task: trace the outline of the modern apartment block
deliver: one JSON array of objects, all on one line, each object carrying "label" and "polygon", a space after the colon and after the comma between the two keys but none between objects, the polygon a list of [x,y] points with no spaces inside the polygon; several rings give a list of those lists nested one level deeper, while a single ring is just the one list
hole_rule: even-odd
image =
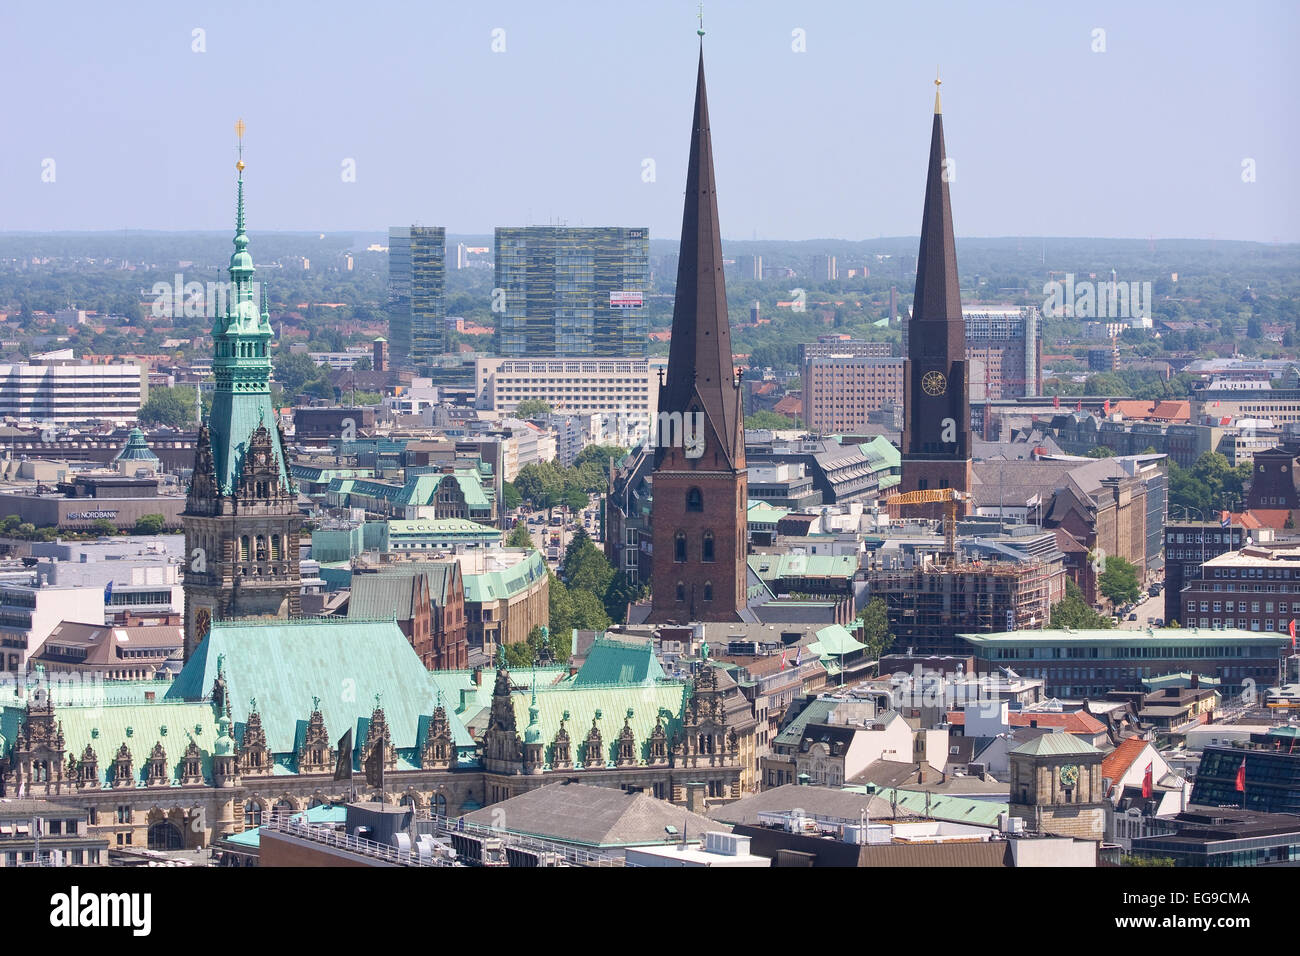
[{"label": "modern apartment block", "polygon": [[[968,367],[969,397],[972,402],[1036,396],[1042,392],[1040,316],[1038,309],[1030,308],[996,308],[962,309],[966,330],[966,356]],[[903,322],[903,352],[907,353],[910,322]]]},{"label": "modern apartment block", "polygon": [[418,367],[431,364],[445,349],[445,227],[410,226],[389,228],[389,291],[388,295],[390,355],[396,363]]},{"label": "modern apartment block", "polygon": [[68,358],[45,362],[0,365],[0,416],[43,424],[59,425],[83,422],[134,422],[140,407],[148,399],[148,371],[138,364],[87,364]]},{"label": "modern apartment block", "polygon": [[533,399],[545,400],[557,413],[605,416],[604,428],[612,440],[617,436],[625,446],[635,437],[644,438],[658,409],[659,376],[666,364],[664,358],[591,359],[559,358],[512,359],[506,358],[480,358],[476,360],[475,379],[479,408],[500,412],[513,412],[522,400]]},{"label": "modern apartment block", "polygon": [[903,373],[905,360],[901,358],[863,358],[833,355],[828,357],[811,359],[805,363],[803,381],[804,426],[814,433],[835,434],[859,430],[868,424],[870,414],[886,405],[899,406],[903,403]]},{"label": "modern apartment block", "polygon": [[638,357],[647,354],[648,328],[644,298],[649,282],[649,241],[647,228],[530,226],[495,229],[495,296],[493,306],[497,316],[496,354],[506,357]]}]

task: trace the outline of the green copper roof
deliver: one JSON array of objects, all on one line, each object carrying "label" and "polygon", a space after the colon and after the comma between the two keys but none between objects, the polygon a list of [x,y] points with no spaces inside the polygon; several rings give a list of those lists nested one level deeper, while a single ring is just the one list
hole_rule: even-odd
[{"label": "green copper roof", "polygon": [[1100,755],[1102,752],[1073,734],[1061,732],[1052,732],[1043,734],[1013,748],[1009,753],[1039,756],[1075,756]]},{"label": "green copper roof", "polygon": [[869,460],[875,470],[901,467],[901,452],[890,441],[882,436],[877,436],[870,441],[858,446],[863,455]]},{"label": "green copper roof", "polygon": [[[351,727],[360,741],[379,694],[396,750],[415,749],[422,716],[431,715],[436,706],[437,688],[407,640],[395,623],[323,618],[269,623],[216,622],[168,691],[168,699],[191,699],[209,695],[217,674],[217,658],[222,655],[237,737],[241,739],[250,711],[250,699],[255,698],[271,750],[278,755],[292,753],[300,724],[310,717],[313,697],[320,697],[319,706],[331,739],[336,741]],[[448,703],[448,714],[456,746],[472,747],[472,741]]]},{"label": "green copper roof", "polygon": [[[431,672],[430,677],[436,687],[443,693],[444,705],[449,712],[454,711],[461,717],[472,716],[480,710],[491,706],[494,679],[493,672],[486,670],[482,673],[482,681],[479,685],[474,683],[472,670],[443,670]],[[531,687],[531,681],[535,680],[539,688],[551,686],[568,676],[568,667],[557,666],[553,667],[539,667],[510,672],[512,684]],[[462,707],[462,691],[470,692],[464,699],[469,703],[469,707]]]},{"label": "green copper roof", "polygon": [[[931,793],[927,816],[935,820],[970,824],[975,826],[998,827],[1000,814],[1008,811],[1008,803]],[[884,789],[870,790],[866,787],[855,785],[842,787],[846,791],[865,794],[869,793],[886,801],[894,801],[899,810],[922,816],[927,815],[926,794],[925,790]]]},{"label": "green copper roof", "polygon": [[747,520],[749,524],[769,524],[774,525],[791,512],[787,509],[772,507],[768,502],[751,500],[748,505],[747,512]]},{"label": "green copper roof", "polygon": [[114,461],[144,461],[155,462],[159,461],[158,456],[149,448],[142,430],[134,427],[130,432],[126,443],[116,457]]},{"label": "green copper roof", "polygon": [[547,573],[546,565],[540,553],[533,549],[521,562],[506,570],[464,574],[465,601],[473,603],[481,603],[511,597],[524,591],[532,584]]},{"label": "green copper roof", "polygon": [[[670,741],[675,733],[680,731],[682,714],[690,687],[684,682],[670,682],[653,686],[631,687],[616,685],[578,687],[539,687],[537,691],[538,731],[545,746],[546,762],[550,764],[553,754],[553,742],[566,710],[570,716],[565,725],[571,744],[571,757],[575,765],[582,766],[585,751],[583,745],[595,719],[601,734],[606,765],[613,763],[617,750],[617,738],[627,720],[636,741],[635,752],[639,761],[644,761],[648,754],[648,742],[661,709],[672,715],[664,719],[664,729]],[[512,697],[517,726],[524,727],[529,723],[530,696],[517,692]]]},{"label": "green copper roof", "polygon": [[622,641],[607,637],[599,637],[593,644],[582,667],[574,678],[573,686],[580,687],[595,684],[650,685],[667,678],[655,655],[653,646],[648,642],[634,642]]},{"label": "green copper roof", "polygon": [[749,565],[759,577],[766,581],[790,577],[819,577],[853,579],[859,568],[859,558],[855,555],[762,554],[748,556]]},{"label": "green copper roof", "polygon": [[816,632],[817,640],[809,645],[809,650],[820,657],[829,655],[840,656],[845,655],[866,649],[866,645],[856,640],[845,627],[838,624],[832,624]]},{"label": "green copper roof", "polygon": [[455,468],[452,473],[428,473],[411,475],[401,484],[345,475],[341,472],[330,484],[328,491],[336,495],[357,495],[384,501],[396,508],[425,507],[433,504],[443,483],[450,482],[456,484],[470,512],[490,510],[491,504],[480,474],[474,467]]},{"label": "green copper roof", "polygon": [[[218,736],[214,709],[210,703],[173,701],[100,705],[56,706],[55,716],[63,728],[66,752],[80,759],[88,745],[95,751],[101,781],[107,782],[111,776],[113,763],[120,746],[125,743],[132,756],[132,769],[138,786],[143,786],[149,757],[156,743],[161,743],[166,754],[171,780],[178,783],[181,775],[181,762],[191,737],[201,750],[203,775],[210,779],[211,754]],[[6,739],[14,739],[18,724],[25,716],[25,707],[6,707],[0,714],[0,731]]]}]

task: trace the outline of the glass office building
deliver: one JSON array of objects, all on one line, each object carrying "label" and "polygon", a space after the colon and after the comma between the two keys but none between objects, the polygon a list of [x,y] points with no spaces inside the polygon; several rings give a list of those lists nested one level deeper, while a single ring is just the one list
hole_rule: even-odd
[{"label": "glass office building", "polygon": [[390,227],[389,234],[389,285],[388,304],[390,357],[395,364],[418,367],[430,364],[445,351],[445,227]]},{"label": "glass office building", "polygon": [[535,226],[497,228],[495,234],[495,283],[499,299],[493,303],[497,321],[496,352],[501,357],[641,357],[648,353],[648,324],[645,299],[649,278],[648,253],[648,229],[615,227],[582,228]]}]

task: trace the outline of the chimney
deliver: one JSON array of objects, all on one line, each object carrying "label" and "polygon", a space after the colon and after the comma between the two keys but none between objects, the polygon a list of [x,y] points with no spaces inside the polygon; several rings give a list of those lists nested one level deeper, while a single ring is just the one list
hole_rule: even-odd
[{"label": "chimney", "polygon": [[1195,673],[1192,673],[1191,678],[1191,689],[1199,689],[1199,674]]},{"label": "chimney", "polygon": [[705,806],[705,797],[706,785],[702,782],[689,782],[685,785],[686,795],[686,806],[688,811],[692,813],[703,813]]},{"label": "chimney", "polygon": [[925,781],[925,776],[924,765],[918,767],[918,772],[917,783],[922,785]]},{"label": "chimney", "polygon": [[474,668],[472,674],[472,678],[476,686],[481,686],[482,682],[482,668],[480,666]]}]

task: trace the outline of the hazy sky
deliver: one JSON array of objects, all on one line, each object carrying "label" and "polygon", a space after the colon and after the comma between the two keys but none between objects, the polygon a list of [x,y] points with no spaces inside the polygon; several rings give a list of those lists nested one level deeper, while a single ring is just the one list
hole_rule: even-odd
[{"label": "hazy sky", "polygon": [[[383,229],[392,224],[444,225],[453,233],[486,232],[501,224],[647,225],[656,239],[678,236],[697,50],[695,2],[332,2],[50,2],[0,6],[0,65],[6,120],[0,159],[0,230],[225,229],[233,221],[234,121],[245,117],[249,230]],[[957,170],[952,190],[957,234],[1300,240],[1300,73],[1293,45],[1300,34],[1300,2],[1016,3],[711,2],[705,4],[705,51],[723,233],[731,239],[874,238],[918,233],[937,65],[942,68],[946,140]],[[1255,182],[1243,182],[1243,160],[1254,160]],[[355,162],[355,182],[344,182],[346,160]],[[654,182],[643,181],[646,159],[654,161]]]}]

